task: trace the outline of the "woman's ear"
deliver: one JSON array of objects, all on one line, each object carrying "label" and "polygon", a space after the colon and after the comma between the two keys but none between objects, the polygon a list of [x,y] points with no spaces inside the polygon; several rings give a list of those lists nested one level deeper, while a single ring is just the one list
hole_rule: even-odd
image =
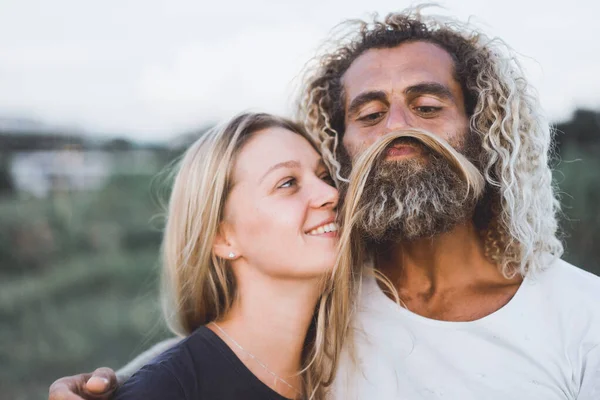
[{"label": "woman's ear", "polygon": [[222,222],[219,227],[219,229],[215,238],[213,246],[213,250],[214,254],[221,258],[226,259],[232,260],[237,259],[240,255],[235,246],[234,242],[233,234],[229,226],[226,222]]}]

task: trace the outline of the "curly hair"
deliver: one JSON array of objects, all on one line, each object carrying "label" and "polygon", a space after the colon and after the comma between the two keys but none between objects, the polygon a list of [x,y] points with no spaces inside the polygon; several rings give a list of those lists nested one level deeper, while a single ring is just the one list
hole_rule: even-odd
[{"label": "curly hair", "polygon": [[389,14],[382,21],[375,16],[372,21],[354,20],[343,23],[333,33],[318,56],[307,65],[298,106],[298,118],[319,141],[323,156],[338,181],[346,181],[338,157],[338,146],[345,129],[345,96],[342,78],[354,60],[370,49],[393,48],[408,42],[423,41],[435,44],[449,53],[454,62],[454,76],[464,92],[465,109],[470,120],[470,130],[478,137],[481,144],[481,158],[479,162],[486,181],[485,195],[476,210],[474,221],[479,228],[487,257],[499,266],[504,276],[525,275],[542,269],[547,262],[544,258],[549,254],[560,258],[564,249],[557,236],[558,226],[556,214],[561,210],[553,185],[549,161],[552,151],[552,131],[540,108],[536,95],[525,78],[519,63],[510,48],[499,39],[491,39],[468,25],[446,17],[426,16],[421,13],[423,6]]}]

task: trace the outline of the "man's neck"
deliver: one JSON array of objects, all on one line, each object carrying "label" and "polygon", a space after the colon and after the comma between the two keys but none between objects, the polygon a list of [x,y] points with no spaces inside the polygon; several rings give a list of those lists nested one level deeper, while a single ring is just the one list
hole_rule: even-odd
[{"label": "man's neck", "polygon": [[[506,279],[501,273],[498,267],[485,257],[481,238],[471,222],[458,225],[448,232],[430,238],[398,243],[382,251],[376,258],[376,267],[392,282],[408,309],[419,314],[436,319],[455,320],[473,320],[489,314],[506,304],[518,289],[521,278]],[[468,305],[474,301],[480,301],[479,305]]]}]

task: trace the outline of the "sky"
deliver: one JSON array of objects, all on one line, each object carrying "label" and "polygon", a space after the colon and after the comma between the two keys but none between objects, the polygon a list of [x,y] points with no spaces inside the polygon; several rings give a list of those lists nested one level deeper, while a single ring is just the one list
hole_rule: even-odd
[{"label": "sky", "polygon": [[[241,0],[237,1],[175,0],[0,0],[0,117],[32,118],[46,123],[146,141],[165,140],[211,122],[221,120],[244,110],[258,110],[290,115],[294,88],[302,68],[335,25],[348,18],[368,18],[374,11],[382,15],[417,3],[408,1],[374,0]],[[538,92],[545,112],[555,121],[568,118],[577,106],[600,110],[600,8],[598,0],[549,1],[545,0],[449,0],[436,2],[446,9],[439,11],[465,21],[469,18],[488,35],[502,38],[520,55],[528,77]]]}]

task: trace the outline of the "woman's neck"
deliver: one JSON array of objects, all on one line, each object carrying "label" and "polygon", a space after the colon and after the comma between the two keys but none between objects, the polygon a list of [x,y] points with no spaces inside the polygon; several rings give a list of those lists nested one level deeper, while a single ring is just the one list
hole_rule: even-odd
[{"label": "woman's neck", "polygon": [[[238,276],[237,297],[231,309],[216,323],[226,334],[209,324],[209,328],[222,338],[251,371],[266,384],[285,397],[294,398],[299,394],[281,381],[277,382],[271,373],[275,374],[297,390],[301,389],[301,380],[298,374],[302,367],[302,353],[307,332],[313,317],[315,308],[321,292],[320,280],[282,280],[264,276],[257,276],[255,269],[244,276]],[[231,339],[235,340],[242,348],[241,350]],[[259,362],[252,358],[249,354],[256,358]],[[238,268],[237,273],[242,273]]]}]

